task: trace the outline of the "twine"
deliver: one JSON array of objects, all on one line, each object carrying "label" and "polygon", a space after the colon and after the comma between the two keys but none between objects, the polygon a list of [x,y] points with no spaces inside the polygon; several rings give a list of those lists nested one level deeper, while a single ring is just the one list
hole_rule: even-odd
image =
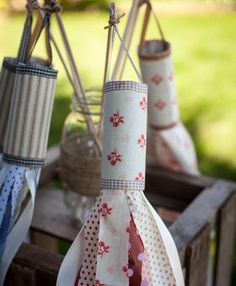
[{"label": "twine", "polygon": [[101,165],[101,158],[97,158],[94,153],[92,149],[88,144],[89,140],[92,140],[92,137],[87,133],[79,135],[75,135],[71,138],[65,140],[61,142],[60,147],[61,154],[60,155],[60,172],[61,178],[64,182],[67,188],[81,195],[92,197],[93,196],[98,196],[100,191],[99,185],[100,187]]}]

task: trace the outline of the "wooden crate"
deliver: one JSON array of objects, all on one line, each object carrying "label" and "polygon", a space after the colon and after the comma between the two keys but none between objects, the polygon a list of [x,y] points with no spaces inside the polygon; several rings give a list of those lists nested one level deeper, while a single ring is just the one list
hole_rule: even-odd
[{"label": "wooden crate", "polygon": [[[166,220],[171,220],[169,227],[177,246],[180,256],[187,286],[230,286],[230,281],[234,248],[234,241],[236,213],[236,185],[230,182],[201,176],[197,177],[169,172],[155,168],[148,168],[147,173],[145,194],[155,208],[159,208],[161,216]],[[57,175],[57,166],[59,154],[58,146],[49,150],[45,167],[42,173],[40,187],[37,194],[35,212],[31,227],[32,240],[37,246],[23,243],[10,267],[5,284],[7,286],[18,286],[27,285],[34,286],[43,285],[48,286],[55,285],[58,271],[64,256],[57,254],[57,244],[59,240],[72,242],[79,230],[72,227],[69,222],[63,200],[63,192],[57,190],[53,180]]]}]

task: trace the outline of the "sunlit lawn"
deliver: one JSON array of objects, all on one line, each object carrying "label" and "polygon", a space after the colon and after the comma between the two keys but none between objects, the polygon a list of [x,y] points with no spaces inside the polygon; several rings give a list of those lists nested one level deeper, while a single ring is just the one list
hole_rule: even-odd
[{"label": "sunlit lawn", "polygon": [[[191,16],[161,16],[161,21],[166,37],[173,45],[173,58],[175,66],[175,75],[182,119],[191,133],[195,142],[199,159],[200,168],[203,174],[236,180],[236,134],[235,130],[236,120],[236,37],[235,29],[236,25],[236,14],[227,15]],[[83,82],[86,88],[101,86],[102,82],[106,40],[106,31],[104,27],[107,21],[107,15],[102,12],[98,13],[65,13],[64,18],[66,27]],[[60,139],[63,122],[69,111],[69,107],[72,94],[72,90],[57,56],[55,54],[54,59],[55,67],[60,70],[58,82],[49,143],[51,145],[57,143]],[[23,15],[12,18],[0,18],[0,36],[1,40],[0,51],[0,58],[7,56],[12,56],[16,54],[23,23]],[[140,22],[137,27],[131,51],[134,58],[137,63],[136,48],[138,43],[140,27]],[[156,37],[157,31],[153,21],[149,33],[150,37]],[[126,77],[135,79],[135,75],[128,65]],[[43,54],[44,50],[41,42],[35,54]],[[59,34],[53,21],[54,36],[59,40]],[[125,19],[119,27],[123,30]]]},{"label": "sunlit lawn", "polygon": [[[232,179],[236,179],[236,135],[235,131],[236,117],[236,35],[235,31],[236,23],[235,14],[230,15],[188,16],[161,16],[161,21],[166,37],[171,41],[173,48],[173,58],[175,66],[175,74],[182,119],[190,131],[196,144],[199,159],[200,169],[204,174]],[[86,88],[97,86],[101,86],[102,82],[106,39],[106,33],[104,29],[107,19],[107,14],[101,13],[78,13],[64,14],[64,18],[66,27],[83,82]],[[49,144],[57,143],[60,137],[63,121],[69,110],[70,101],[72,94],[72,90],[57,56],[55,54],[54,59],[55,66],[59,71],[59,76]],[[0,38],[2,39],[0,47],[0,57],[16,54],[23,23],[23,16],[0,19]],[[137,27],[131,51],[134,58],[137,62],[136,47],[138,43],[141,20],[142,16]],[[149,33],[150,37],[157,37],[157,31],[153,21]],[[60,39],[54,20],[52,24],[55,38]],[[44,54],[44,47],[41,42],[35,54]],[[129,78],[136,77],[128,65],[127,73]],[[120,28],[124,28],[125,18]]]}]

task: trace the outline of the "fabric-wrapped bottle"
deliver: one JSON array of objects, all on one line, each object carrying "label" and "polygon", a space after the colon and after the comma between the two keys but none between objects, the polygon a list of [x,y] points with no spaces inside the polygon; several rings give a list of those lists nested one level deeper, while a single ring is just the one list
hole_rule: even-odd
[{"label": "fabric-wrapped bottle", "polygon": [[[50,13],[46,12],[38,34],[34,39],[27,37],[25,43],[27,48],[24,50],[25,54],[17,59],[6,59],[4,65],[14,73],[14,77],[10,104],[8,121],[6,129],[3,150],[3,165],[0,174],[0,285],[2,286],[9,266],[18,248],[24,240],[31,222],[33,213],[36,190],[37,185],[46,154],[48,139],[54,96],[57,73],[52,67],[52,56],[50,52],[48,61],[40,60],[36,61],[32,59],[31,54],[40,35],[44,28],[46,31],[46,42],[48,51],[51,51],[49,40]],[[27,18],[26,25],[29,32],[31,30],[32,16],[30,11]],[[33,39],[31,50],[29,43]]]},{"label": "fabric-wrapped bottle", "polygon": [[[0,168],[1,166],[2,155],[3,149],[4,139],[6,130],[10,107],[13,92],[12,92],[14,84],[15,75],[15,71],[11,67],[17,62],[21,62],[25,61],[26,52],[28,48],[28,44],[30,37],[31,33],[32,19],[32,11],[30,11],[30,8],[27,4],[27,13],[28,13],[22,35],[17,58],[13,58],[5,57],[2,64],[0,78]],[[34,58],[35,63],[38,59]]]},{"label": "fabric-wrapped bottle", "polygon": [[196,155],[194,145],[188,132],[180,119],[175,85],[173,63],[171,57],[171,45],[165,39],[158,20],[154,14],[161,35],[161,39],[149,40],[145,40],[146,31],[152,8],[150,3],[148,3],[146,9],[139,49],[139,58],[142,75],[144,82],[149,86],[148,119],[148,138],[147,161],[148,165],[158,165],[175,171],[179,171],[196,175],[198,171]]},{"label": "fabric-wrapped bottle", "polygon": [[[57,286],[104,285],[127,286],[148,286],[169,285],[184,286],[182,271],[177,251],[173,239],[162,221],[146,198],[143,192],[145,185],[146,132],[147,114],[147,107],[143,108],[142,102],[147,100],[147,85],[139,82],[125,81],[106,81],[104,88],[104,118],[103,122],[104,128],[101,183],[101,191],[96,203],[91,211],[89,216],[65,257],[60,269],[57,281]],[[109,23],[121,40],[120,35],[117,29],[117,18],[114,12],[114,4],[112,4],[110,13],[113,17]]]}]

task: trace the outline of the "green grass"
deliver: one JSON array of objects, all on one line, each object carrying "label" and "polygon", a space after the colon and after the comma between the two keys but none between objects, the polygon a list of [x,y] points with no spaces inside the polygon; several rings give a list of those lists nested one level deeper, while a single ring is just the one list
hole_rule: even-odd
[{"label": "green grass", "polygon": [[[234,51],[236,44],[236,35],[234,31],[236,20],[234,13],[225,15],[183,16],[161,16],[160,20],[167,38],[173,45],[173,57],[175,68],[175,76],[182,119],[190,131],[196,144],[200,168],[203,174],[236,180],[236,135],[235,131],[236,113],[236,55]],[[95,12],[93,13],[72,13],[63,15],[66,27],[83,82],[86,88],[101,86],[102,82],[106,42],[106,33],[104,29],[107,19],[107,14]],[[49,143],[51,145],[59,141],[63,122],[69,111],[69,107],[72,94],[72,90],[58,58],[54,52],[54,65],[59,71],[59,75]],[[9,55],[13,56],[16,54],[23,23],[23,16],[1,19],[0,24],[0,36],[3,40],[0,49],[0,58]],[[131,50],[133,57],[137,64],[136,48],[138,41],[141,21],[139,21],[135,33]],[[149,37],[156,37],[157,30],[152,20],[149,33]],[[135,79],[135,75],[128,64],[125,77]],[[35,54],[44,54],[44,45],[40,42]],[[55,36],[61,44],[57,28],[53,20],[52,26]],[[125,19],[119,28],[123,30]]]},{"label": "green grass", "polygon": [[[235,31],[236,21],[235,14],[224,14],[226,15],[178,16],[161,16],[160,19],[167,39],[172,42],[175,71],[175,76],[182,119],[191,133],[196,145],[201,172],[207,175],[236,180],[236,134],[235,130],[236,120],[236,35]],[[102,85],[103,72],[106,42],[106,31],[104,27],[107,21],[107,15],[101,12],[84,13],[72,13],[63,15],[66,27],[83,82],[86,88]],[[59,141],[64,120],[69,111],[72,94],[72,90],[57,56],[55,54],[54,59],[55,67],[60,70],[56,94],[49,142],[51,146]],[[7,18],[2,17],[0,21],[0,38],[2,39],[0,47],[0,58],[16,55],[23,23],[23,16]],[[141,21],[138,22],[131,49],[133,57],[137,64],[136,48],[138,41]],[[127,66],[125,77],[136,79],[131,67]],[[150,37],[156,37],[156,28],[152,20],[149,33]],[[44,44],[40,43],[35,54],[42,54]],[[55,23],[52,24],[55,37],[59,40],[59,36]],[[125,19],[120,26],[123,31]]]}]

